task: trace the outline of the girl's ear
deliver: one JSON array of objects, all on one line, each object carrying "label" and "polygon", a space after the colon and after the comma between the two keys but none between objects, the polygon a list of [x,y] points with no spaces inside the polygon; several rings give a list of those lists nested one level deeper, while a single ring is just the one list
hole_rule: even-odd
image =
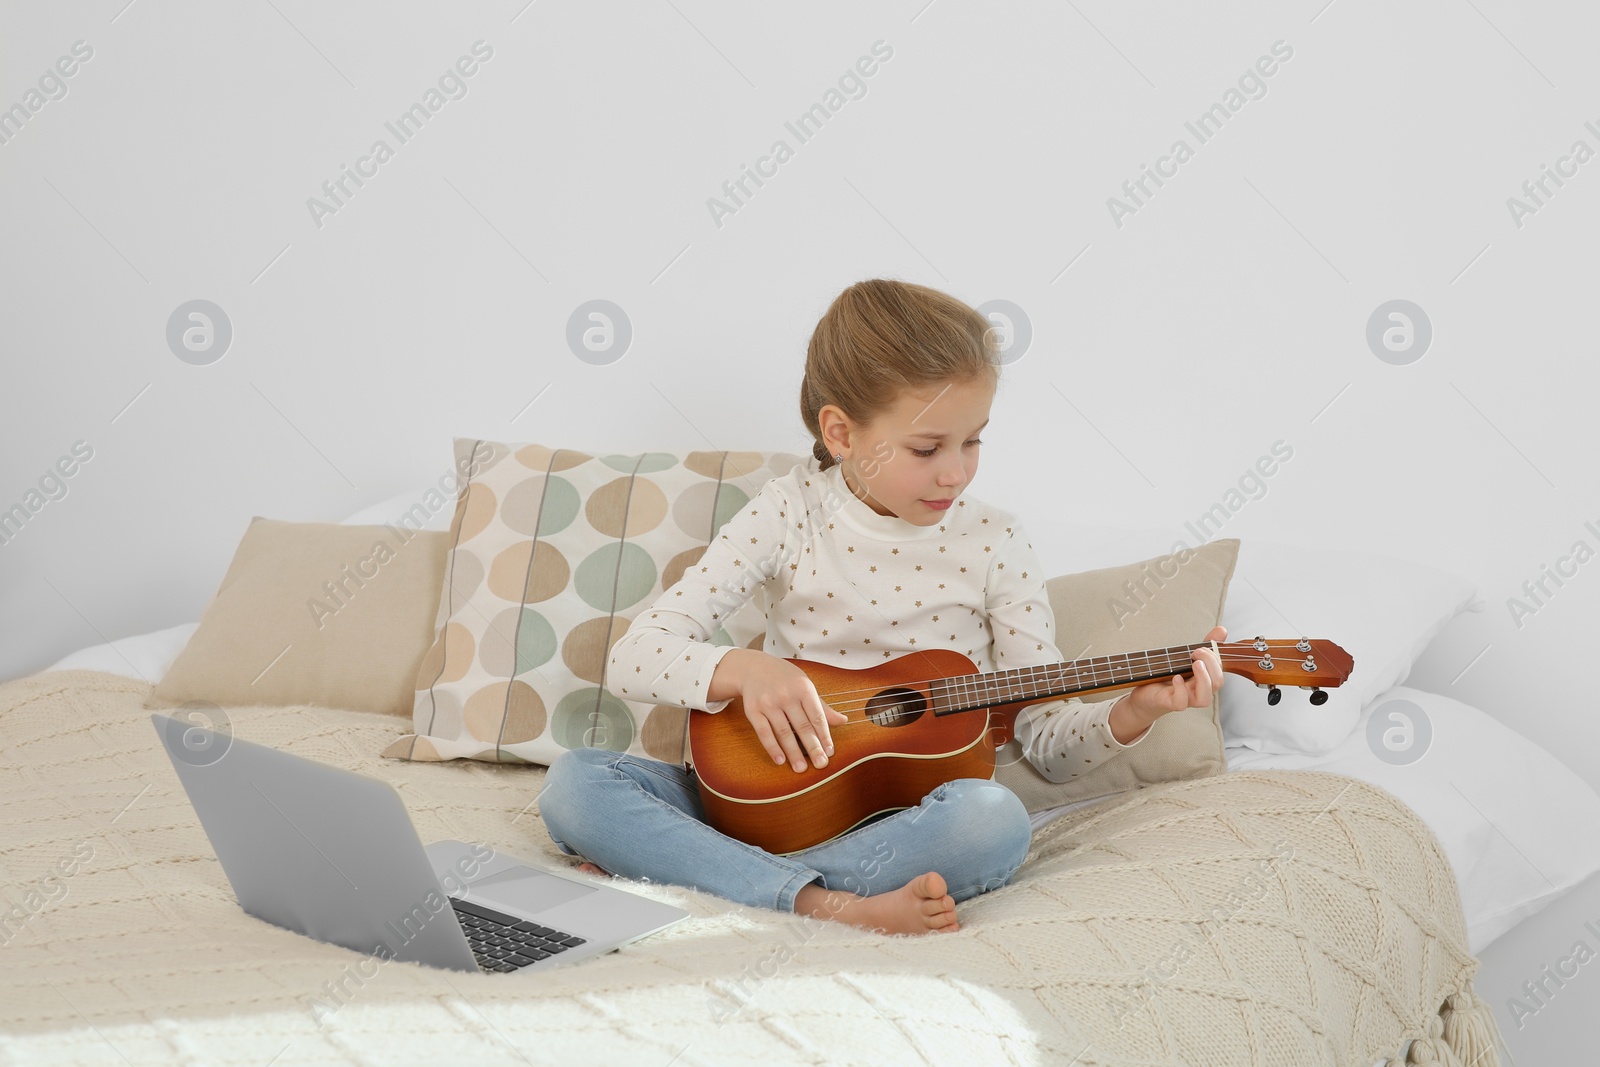
[{"label": "girl's ear", "polygon": [[835,404],[822,406],[818,414],[819,428],[822,443],[831,455],[841,452],[849,445],[850,426],[848,417]]}]

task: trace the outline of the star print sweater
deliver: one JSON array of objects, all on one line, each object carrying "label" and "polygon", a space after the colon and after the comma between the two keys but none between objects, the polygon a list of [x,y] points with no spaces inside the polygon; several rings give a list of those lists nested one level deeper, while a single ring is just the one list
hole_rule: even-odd
[{"label": "star print sweater", "polygon": [[[957,499],[940,523],[926,526],[879,514],[849,491],[837,466],[819,472],[813,460],[767,482],[745,508],[726,522],[697,563],[670,589],[639,614],[612,649],[606,687],[619,698],[721,712],[731,701],[707,701],[708,688],[717,665],[733,646],[708,643],[722,622],[761,591],[768,625],[763,651],[780,658],[801,658],[860,670],[924,648],[961,651],[983,673],[1061,662],[1041,564],[1015,516],[966,494]],[[1017,716],[1015,735],[1028,761],[1051,781],[1066,781],[1132,746],[1118,742],[1109,729],[1110,699],[1087,703],[1073,697],[1032,703]]]}]

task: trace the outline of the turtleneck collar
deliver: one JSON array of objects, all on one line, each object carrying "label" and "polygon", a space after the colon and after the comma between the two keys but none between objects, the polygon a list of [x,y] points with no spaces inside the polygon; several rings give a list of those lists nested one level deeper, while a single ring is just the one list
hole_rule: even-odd
[{"label": "turtleneck collar", "polygon": [[836,463],[820,473],[829,489],[843,500],[837,516],[857,532],[885,541],[911,541],[936,536],[941,532],[939,523],[921,526],[896,516],[879,514],[852,493],[844,478],[841,467]]}]

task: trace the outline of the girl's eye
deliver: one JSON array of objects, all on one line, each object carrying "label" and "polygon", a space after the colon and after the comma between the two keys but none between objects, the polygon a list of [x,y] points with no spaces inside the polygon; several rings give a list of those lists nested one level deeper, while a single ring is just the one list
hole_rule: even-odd
[{"label": "girl's eye", "polygon": [[[912,454],[924,458],[930,457],[936,453],[937,447],[925,450],[911,449]],[[981,445],[983,442],[979,439],[973,439],[967,442],[968,445]]]}]

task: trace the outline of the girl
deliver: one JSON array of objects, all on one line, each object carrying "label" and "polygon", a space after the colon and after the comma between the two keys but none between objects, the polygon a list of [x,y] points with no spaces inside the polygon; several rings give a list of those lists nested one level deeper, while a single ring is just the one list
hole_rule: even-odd
[{"label": "girl", "polygon": [[[809,343],[800,403],[820,470],[804,463],[765,484],[675,586],[642,612],[611,650],[607,687],[620,698],[721,712],[735,696],[770,757],[799,771],[828,765],[831,728],[846,718],[823,703],[809,678],[785,658],[805,658],[859,669],[930,646],[960,650],[983,672],[1060,662],[1042,568],[1014,515],[964,494],[976,475],[980,443],[998,381],[999,359],[989,322],[967,304],[923,286],[876,278],[840,293],[820,321]],[[957,930],[956,903],[1006,884],[1025,858],[1030,840],[1029,815],[1013,793],[989,779],[957,779],[933,789],[918,805],[872,821],[815,847],[781,857],[721,834],[704,822],[692,771],[658,761],[590,747],[566,752],[550,766],[539,812],[561,851],[587,858],[581,869],[696,887],[738,901],[899,934]],[[1137,743],[1153,722],[1168,711],[1208,705],[1224,678],[1214,650],[1196,649],[1192,674],[1133,687],[1112,704],[1058,699],[1032,704],[1017,716],[1015,734],[1030,762],[1050,779],[1062,782]],[[759,584],[768,594],[765,651],[707,643],[720,619],[752,597]],[[1226,636],[1218,626],[1204,640]]]}]

